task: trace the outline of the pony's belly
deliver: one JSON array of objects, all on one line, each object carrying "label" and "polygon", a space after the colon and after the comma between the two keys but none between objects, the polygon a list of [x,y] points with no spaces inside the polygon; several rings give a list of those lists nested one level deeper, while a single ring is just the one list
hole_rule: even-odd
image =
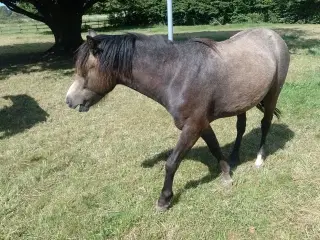
[{"label": "pony's belly", "polygon": [[216,100],[211,108],[211,114],[214,119],[226,117],[235,116],[247,111],[252,108],[256,106],[264,98],[268,91],[269,87],[264,88],[266,89],[260,89],[260,91],[255,91],[254,89],[251,91],[235,91],[231,94],[226,95],[226,96]]},{"label": "pony's belly", "polygon": [[222,118],[236,116],[247,111],[252,108],[256,106],[259,102],[258,102],[251,105],[243,106],[237,105],[239,106],[232,106],[226,109],[217,110],[213,112],[212,111],[211,119],[214,120],[220,118]]}]

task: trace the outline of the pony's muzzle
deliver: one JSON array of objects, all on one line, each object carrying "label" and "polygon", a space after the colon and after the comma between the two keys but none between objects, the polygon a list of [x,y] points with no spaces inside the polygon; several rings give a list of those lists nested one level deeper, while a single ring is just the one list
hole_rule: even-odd
[{"label": "pony's muzzle", "polygon": [[71,98],[69,97],[66,98],[66,103],[70,108],[74,109],[78,106],[77,105],[73,105],[72,102]]}]

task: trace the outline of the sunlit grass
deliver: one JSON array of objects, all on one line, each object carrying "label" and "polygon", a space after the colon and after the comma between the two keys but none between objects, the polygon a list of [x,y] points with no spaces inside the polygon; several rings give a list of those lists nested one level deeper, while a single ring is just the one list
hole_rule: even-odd
[{"label": "sunlit grass", "polygon": [[[169,115],[160,105],[129,89],[119,86],[104,100],[84,115],[69,109],[64,102],[65,94],[72,80],[72,70],[64,65],[26,62],[8,66],[1,61],[11,55],[17,57],[21,54],[46,50],[54,39],[49,35],[27,35],[0,36],[0,163],[0,239],[201,239],[320,239],[320,180],[319,176],[320,132],[320,74],[319,35],[320,25],[267,25],[273,28],[281,28],[285,38],[291,41],[292,60],[288,77],[278,104],[283,113],[281,121],[275,120],[268,142],[269,155],[264,167],[258,170],[253,167],[253,162],[258,146],[260,135],[259,125],[262,115],[256,110],[251,110],[248,115],[248,125],[241,152],[242,163],[234,172],[234,186],[229,189],[222,188],[217,172],[217,162],[210,154],[203,141],[199,141],[183,162],[176,175],[174,189],[176,196],[173,207],[167,212],[162,214],[156,212],[154,206],[162,186],[164,172],[162,159],[175,144],[179,135]],[[228,118],[211,123],[226,154],[229,150],[236,134],[235,118]],[[189,34],[200,29],[204,31],[233,31],[242,26],[223,26],[175,27],[176,33],[185,32]],[[165,25],[147,29],[137,29],[142,32],[165,34]],[[307,46],[303,45],[304,39],[314,40]],[[212,34],[213,38],[222,36],[220,32]]]}]

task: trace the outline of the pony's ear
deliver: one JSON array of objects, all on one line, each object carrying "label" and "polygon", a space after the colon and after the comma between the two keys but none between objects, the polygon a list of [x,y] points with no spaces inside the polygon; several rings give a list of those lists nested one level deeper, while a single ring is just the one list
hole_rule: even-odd
[{"label": "pony's ear", "polygon": [[92,37],[98,36],[97,35],[97,34],[94,30],[90,29],[88,31],[88,35]]},{"label": "pony's ear", "polygon": [[88,35],[87,38],[87,43],[91,52],[94,54],[96,54],[97,53],[99,41],[96,40],[92,37]]}]

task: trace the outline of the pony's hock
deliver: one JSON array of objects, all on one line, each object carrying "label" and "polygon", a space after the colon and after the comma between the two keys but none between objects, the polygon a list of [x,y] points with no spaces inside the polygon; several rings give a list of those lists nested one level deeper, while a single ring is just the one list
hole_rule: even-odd
[{"label": "pony's hock", "polygon": [[[262,29],[254,29],[240,32],[229,39],[221,42],[215,42],[209,39],[192,39],[188,41],[176,43],[166,40],[160,36],[148,36],[137,34],[113,35],[97,35],[91,30],[86,41],[79,49],[77,54],[75,80],[69,89],[67,95],[67,103],[72,109],[80,105],[79,111],[86,111],[114,88],[118,83],[131,88],[145,95],[163,105],[173,117],[176,127],[181,130],[180,137],[174,149],[166,162],[164,184],[157,204],[160,209],[167,209],[170,205],[173,195],[172,187],[174,176],[183,158],[200,137],[205,141],[211,152],[220,162],[223,182],[229,185],[232,181],[230,174],[230,166],[236,166],[239,162],[239,151],[242,139],[246,126],[246,111],[256,106],[264,113],[261,123],[262,136],[255,166],[262,166],[265,154],[265,143],[274,113],[278,118],[281,112],[275,107],[287,74],[290,59],[288,48],[280,36],[272,30]],[[237,135],[233,150],[228,160],[222,153],[217,138],[209,123],[217,119],[232,116],[237,116]]]}]

